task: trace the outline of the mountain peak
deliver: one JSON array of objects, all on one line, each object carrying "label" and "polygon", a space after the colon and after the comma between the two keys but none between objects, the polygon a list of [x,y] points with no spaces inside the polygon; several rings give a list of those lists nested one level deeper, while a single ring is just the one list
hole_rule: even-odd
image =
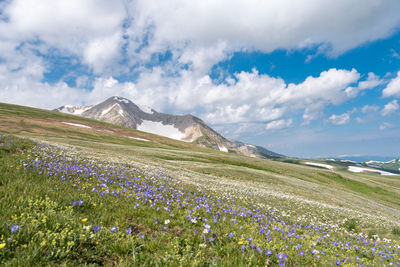
[{"label": "mountain peak", "polygon": [[149,107],[144,105],[139,105],[126,98],[118,96],[113,96],[96,105],[81,107],[63,106],[55,110],[94,119],[111,123],[163,136],[182,141],[195,143],[201,146],[207,147],[226,152],[237,153],[254,157],[284,157],[259,146],[250,145],[239,142],[233,142],[227,139],[214,130],[199,118],[190,114],[182,115],[175,115],[160,113]]}]

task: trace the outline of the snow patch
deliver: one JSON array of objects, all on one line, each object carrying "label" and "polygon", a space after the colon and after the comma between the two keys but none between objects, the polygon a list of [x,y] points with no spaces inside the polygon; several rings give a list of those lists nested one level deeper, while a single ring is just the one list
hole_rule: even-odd
[{"label": "snow patch", "polygon": [[128,104],[130,101],[127,99],[120,97],[114,97],[114,100],[124,103]]},{"label": "snow patch", "polygon": [[103,116],[109,112],[115,107],[117,107],[115,106],[119,107],[119,114],[122,116],[124,116],[123,112],[122,114],[122,109],[120,105],[116,103],[117,104],[115,104],[108,108],[103,110],[101,114],[101,116]]},{"label": "snow patch", "polygon": [[141,141],[145,141],[147,142],[150,140],[147,139],[135,137],[128,136],[128,138],[137,140]]},{"label": "snow patch", "polygon": [[333,169],[333,166],[326,164],[317,163],[311,162],[305,162],[306,165],[317,166],[317,167],[321,167],[331,170]]},{"label": "snow patch", "polygon": [[143,120],[141,124],[137,126],[137,130],[138,130],[155,134],[167,137],[172,139],[185,141],[183,139],[186,135],[178,130],[180,129],[174,127],[173,125],[163,125],[162,122],[156,122],[147,120]]},{"label": "snow patch", "polygon": [[228,152],[228,150],[225,146],[221,145],[223,146],[218,145],[219,150],[223,152]]},{"label": "snow patch", "polygon": [[379,161],[369,160],[371,161],[367,161],[366,164],[370,164],[379,163],[377,164],[381,163],[385,163],[386,162]]},{"label": "snow patch", "polygon": [[358,173],[364,172],[364,171],[380,173],[382,175],[398,175],[396,174],[384,171],[373,169],[367,168],[363,168],[355,166],[348,166],[348,171]]},{"label": "snow patch", "polygon": [[78,127],[85,128],[93,128],[91,127],[86,125],[73,123],[65,122],[61,122],[64,124],[65,124]]},{"label": "snow patch", "polygon": [[93,107],[94,106],[89,106],[79,107],[70,105],[66,105],[60,110],[59,110],[60,112],[69,114],[78,115],[82,114],[85,111]]},{"label": "snow patch", "polygon": [[150,107],[143,105],[136,105],[140,108],[139,109],[146,113],[151,114],[153,114],[154,113]]}]

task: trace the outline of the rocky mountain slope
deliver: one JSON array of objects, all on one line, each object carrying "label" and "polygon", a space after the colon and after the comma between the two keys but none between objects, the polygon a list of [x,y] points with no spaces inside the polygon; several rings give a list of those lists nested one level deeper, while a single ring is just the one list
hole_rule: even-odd
[{"label": "rocky mountain slope", "polygon": [[277,157],[285,157],[281,155],[268,150],[262,147],[247,144],[240,142],[233,142],[227,139],[218,133],[197,117],[190,115],[175,115],[160,113],[150,107],[138,105],[125,98],[114,96],[96,105],[80,107],[68,106],[63,106],[54,110],[57,111],[81,116],[111,123],[163,136],[182,141],[195,143],[199,145],[226,152],[242,154],[247,156],[264,158]]}]

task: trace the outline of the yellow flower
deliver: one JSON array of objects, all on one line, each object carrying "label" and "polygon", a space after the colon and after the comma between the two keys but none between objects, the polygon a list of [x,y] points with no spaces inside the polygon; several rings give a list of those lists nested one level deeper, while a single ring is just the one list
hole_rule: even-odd
[{"label": "yellow flower", "polygon": [[85,222],[89,219],[85,218],[84,218],[80,221]]},{"label": "yellow flower", "polygon": [[6,243],[1,243],[0,245],[0,249],[4,248],[6,245]]},{"label": "yellow flower", "polygon": [[241,240],[237,243],[240,245],[244,244],[243,243],[243,241]]},{"label": "yellow flower", "polygon": [[95,207],[96,207],[96,203],[91,204]]}]

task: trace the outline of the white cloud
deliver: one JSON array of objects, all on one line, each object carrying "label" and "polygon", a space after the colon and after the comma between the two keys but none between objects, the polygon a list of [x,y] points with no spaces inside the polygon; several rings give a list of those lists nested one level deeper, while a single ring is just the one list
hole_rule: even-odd
[{"label": "white cloud", "polygon": [[371,113],[375,112],[379,110],[379,107],[375,105],[366,105],[362,107],[362,110],[361,108],[362,113],[366,114],[367,113]]},{"label": "white cloud", "polygon": [[387,122],[385,122],[383,123],[379,126],[380,131],[381,130],[383,130],[392,128],[396,127],[392,124]]},{"label": "white cloud", "polygon": [[383,91],[382,93],[383,97],[400,97],[400,72],[399,70],[396,77],[392,79]]},{"label": "white cloud", "polygon": [[140,0],[134,2],[130,9],[130,13],[134,18],[131,32],[134,48],[140,47],[139,43],[143,42],[151,30],[151,43],[148,51],[157,51],[163,48],[181,50],[187,46],[204,49],[214,47],[221,41],[227,42],[231,50],[258,50],[264,52],[270,52],[278,48],[291,49],[308,47],[322,44],[330,53],[337,54],[366,42],[386,37],[391,34],[397,26],[400,19],[399,11],[400,3],[395,0],[391,0],[379,2],[372,0],[360,0],[348,1],[344,0],[324,2],[318,0],[300,1],[247,1],[243,0],[201,1],[167,0],[162,2],[154,0]]},{"label": "white cloud", "polygon": [[14,0],[5,5],[3,11],[4,15],[8,19],[0,22],[0,39],[6,40],[10,42],[14,42],[14,49],[18,45],[25,42],[30,42],[33,49],[42,49],[45,54],[50,48],[58,50],[63,56],[68,55],[79,57],[82,61],[95,69],[95,71],[99,71],[103,69],[104,65],[114,61],[114,59],[119,54],[120,46],[119,44],[122,37],[122,24],[126,14],[122,1],[92,0],[83,1],[77,0],[71,0],[67,1],[59,0]]},{"label": "white cloud", "polygon": [[[58,54],[76,56],[97,73],[107,75],[120,71],[128,71],[130,67],[153,62],[156,55],[170,51],[177,72],[187,63],[192,70],[205,76],[214,64],[228,58],[236,51],[259,51],[267,53],[279,49],[287,50],[318,47],[318,53],[337,55],[367,42],[387,37],[393,33],[400,21],[400,3],[396,0],[379,1],[374,0],[332,1],[328,3],[317,0],[299,1],[265,1],[247,0],[195,1],[173,0],[158,1],[154,0],[118,1],[96,0],[81,1],[77,0],[10,0],[0,5],[2,17],[7,18],[0,22],[0,39],[14,44],[14,48],[23,42],[33,42],[36,49],[56,49]],[[125,50],[128,57],[122,66],[119,61]]]},{"label": "white cloud", "polygon": [[397,101],[398,100],[394,100],[386,104],[381,112],[382,117],[383,116],[387,116],[392,114],[396,112],[400,107]]},{"label": "white cloud", "polygon": [[[318,119],[327,105],[338,105],[349,99],[345,91],[349,85],[358,81],[360,74],[355,70],[340,70],[332,69],[323,72],[317,77],[308,77],[300,84],[288,84],[280,78],[275,78],[265,74],[259,74],[255,69],[251,72],[241,72],[236,74],[233,80],[230,76],[223,83],[215,84],[208,75],[197,78],[193,73],[187,70],[181,71],[177,77],[171,77],[165,74],[164,68],[155,67],[150,71],[143,71],[136,82],[121,82],[111,77],[101,77],[94,80],[92,90],[77,89],[71,88],[65,85],[63,95],[69,95],[65,98],[60,98],[53,95],[51,87],[59,88],[61,83],[53,85],[41,83],[41,76],[37,75],[28,79],[26,75],[30,70],[24,68],[17,72],[11,72],[3,67],[3,73],[0,68],[0,86],[7,87],[7,90],[3,90],[4,100],[9,102],[32,105],[34,100],[36,106],[51,108],[66,104],[78,104],[83,103],[90,104],[97,103],[113,95],[119,95],[131,99],[136,103],[149,105],[159,111],[168,110],[175,113],[183,113],[196,111],[203,119],[210,123],[266,122],[280,119],[285,116],[290,116],[299,112],[303,112],[303,118],[305,122]],[[79,78],[79,85],[88,81],[85,77]]]},{"label": "white cloud", "polygon": [[383,82],[384,81],[380,79],[379,76],[378,76],[371,72],[369,72],[368,75],[367,80],[359,82],[358,86],[359,90],[363,90],[370,89],[382,84]]},{"label": "white cloud", "polygon": [[292,120],[290,119],[286,120],[282,119],[280,120],[278,120],[272,121],[266,124],[265,129],[268,130],[274,130],[283,129],[288,127],[292,124]]},{"label": "white cloud", "polygon": [[350,120],[350,115],[347,113],[343,113],[345,114],[337,115],[333,114],[333,115],[329,117],[329,120],[332,124],[337,125],[342,125],[347,124]]}]

